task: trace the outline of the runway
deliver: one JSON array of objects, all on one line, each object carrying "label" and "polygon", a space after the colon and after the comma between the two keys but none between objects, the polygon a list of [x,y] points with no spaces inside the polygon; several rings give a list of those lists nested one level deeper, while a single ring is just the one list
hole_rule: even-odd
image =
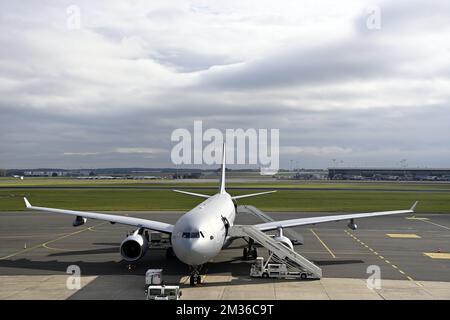
[{"label": "runway", "polygon": [[[297,281],[250,279],[249,271],[252,261],[241,261],[243,241],[237,241],[206,266],[205,284],[195,288],[186,287],[184,297],[205,299],[212,298],[302,298],[305,292],[316,292],[316,298],[346,297],[339,294],[347,292],[352,296],[366,298],[359,288],[365,286],[365,281],[370,275],[366,269],[372,265],[379,266],[382,280],[386,285],[397,289],[405,287],[404,295],[414,297],[411,293],[418,292],[430,284],[439,289],[445,299],[450,289],[450,216],[443,214],[422,214],[415,217],[405,215],[364,219],[356,221],[359,227],[356,231],[348,230],[344,221],[294,229],[303,235],[306,244],[295,247],[298,252],[321,267],[324,278],[320,281]],[[131,227],[89,220],[86,225],[77,228],[71,227],[72,219],[65,216],[32,212],[1,212],[0,220],[0,299],[20,299],[26,297],[36,298],[105,299],[143,299],[144,273],[149,268],[163,268],[166,283],[185,283],[188,267],[177,260],[166,260],[164,250],[149,250],[144,258],[137,263],[135,269],[130,272],[120,257],[118,247]],[[84,287],[77,291],[68,291],[65,287],[67,276],[66,270],[69,265],[76,265],[80,267]],[[127,212],[122,214],[173,223],[177,220],[181,212]],[[276,213],[268,213],[277,220],[320,215],[325,213]],[[251,215],[242,214],[237,217],[236,224],[251,224],[261,222]],[[258,255],[267,256],[267,251],[260,247]],[[297,292],[293,297],[289,292]],[[373,297],[367,293],[367,298]]]}]

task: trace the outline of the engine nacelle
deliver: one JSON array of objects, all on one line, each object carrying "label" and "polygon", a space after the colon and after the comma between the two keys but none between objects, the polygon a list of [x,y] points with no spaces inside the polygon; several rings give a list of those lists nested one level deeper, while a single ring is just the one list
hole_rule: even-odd
[{"label": "engine nacelle", "polygon": [[357,225],[355,224],[353,219],[351,219],[347,226],[352,230],[356,230],[357,229]]},{"label": "engine nacelle", "polygon": [[292,243],[290,239],[284,236],[275,236],[274,239],[275,241],[279,242],[288,248],[292,250],[294,250],[294,248]]},{"label": "engine nacelle", "polygon": [[87,218],[84,218],[80,216],[77,216],[75,220],[72,222],[74,223],[72,223],[74,227],[77,227],[83,225],[87,222]]},{"label": "engine nacelle", "polygon": [[146,252],[148,248],[148,241],[145,236],[137,233],[133,233],[135,234],[129,236],[121,243],[120,248],[120,252],[123,259],[129,262],[133,262],[138,260],[143,257]]}]

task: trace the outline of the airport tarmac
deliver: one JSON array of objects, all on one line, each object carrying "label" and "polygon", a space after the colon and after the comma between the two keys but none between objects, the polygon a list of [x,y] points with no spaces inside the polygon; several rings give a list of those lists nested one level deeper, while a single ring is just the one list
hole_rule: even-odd
[{"label": "airport tarmac", "polygon": [[[33,212],[0,212],[0,299],[144,299],[144,274],[148,268],[163,268],[165,283],[180,283],[183,288],[183,299],[442,299],[450,299],[450,216],[443,214],[421,214],[414,217],[407,215],[372,218],[357,220],[358,230],[353,231],[348,229],[345,222],[339,222],[296,228],[304,237],[305,245],[295,246],[298,252],[321,267],[323,271],[323,279],[306,281],[251,279],[248,275],[252,261],[241,261],[243,241],[237,241],[207,265],[202,286],[190,287],[186,284],[188,267],[176,259],[166,260],[164,250],[149,250],[144,258],[138,262],[132,271],[127,270],[127,263],[121,260],[118,247],[131,227],[94,221],[77,228],[72,227],[72,218],[65,216]],[[174,223],[182,213],[176,212],[120,212],[133,216]],[[72,265],[80,266],[83,286],[78,290],[69,290],[66,286],[68,275],[65,270]],[[379,266],[381,274],[381,289],[367,289],[368,266]],[[327,213],[284,213],[271,212],[271,216],[278,220],[323,215]],[[252,224],[261,222],[255,217],[247,214],[239,214],[236,224]],[[262,256],[267,256],[267,251],[261,247],[257,252]]]}]

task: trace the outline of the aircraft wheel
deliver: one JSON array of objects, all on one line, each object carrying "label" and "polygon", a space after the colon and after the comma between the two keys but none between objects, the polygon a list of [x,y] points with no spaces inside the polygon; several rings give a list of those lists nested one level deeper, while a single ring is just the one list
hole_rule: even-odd
[{"label": "aircraft wheel", "polygon": [[201,281],[201,277],[199,274],[197,277],[197,284],[200,285],[202,280]]},{"label": "aircraft wheel", "polygon": [[190,285],[193,286],[195,285],[195,278],[192,274],[190,277]]},{"label": "aircraft wheel", "polygon": [[245,248],[243,250],[243,259],[246,260],[248,256],[248,250],[249,249]]},{"label": "aircraft wheel", "polygon": [[252,258],[255,259],[257,258],[257,250],[255,247],[252,251]]},{"label": "aircraft wheel", "polygon": [[174,253],[172,247],[170,247],[166,249],[166,259],[170,260],[171,259],[174,257]]}]

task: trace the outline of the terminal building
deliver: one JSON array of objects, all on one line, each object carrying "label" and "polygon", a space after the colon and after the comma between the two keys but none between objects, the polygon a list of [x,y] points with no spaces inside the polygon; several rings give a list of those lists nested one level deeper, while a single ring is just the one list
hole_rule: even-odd
[{"label": "terminal building", "polygon": [[374,180],[397,181],[450,181],[450,169],[438,168],[364,168],[337,167],[333,168],[328,168],[328,178],[331,180]]}]

